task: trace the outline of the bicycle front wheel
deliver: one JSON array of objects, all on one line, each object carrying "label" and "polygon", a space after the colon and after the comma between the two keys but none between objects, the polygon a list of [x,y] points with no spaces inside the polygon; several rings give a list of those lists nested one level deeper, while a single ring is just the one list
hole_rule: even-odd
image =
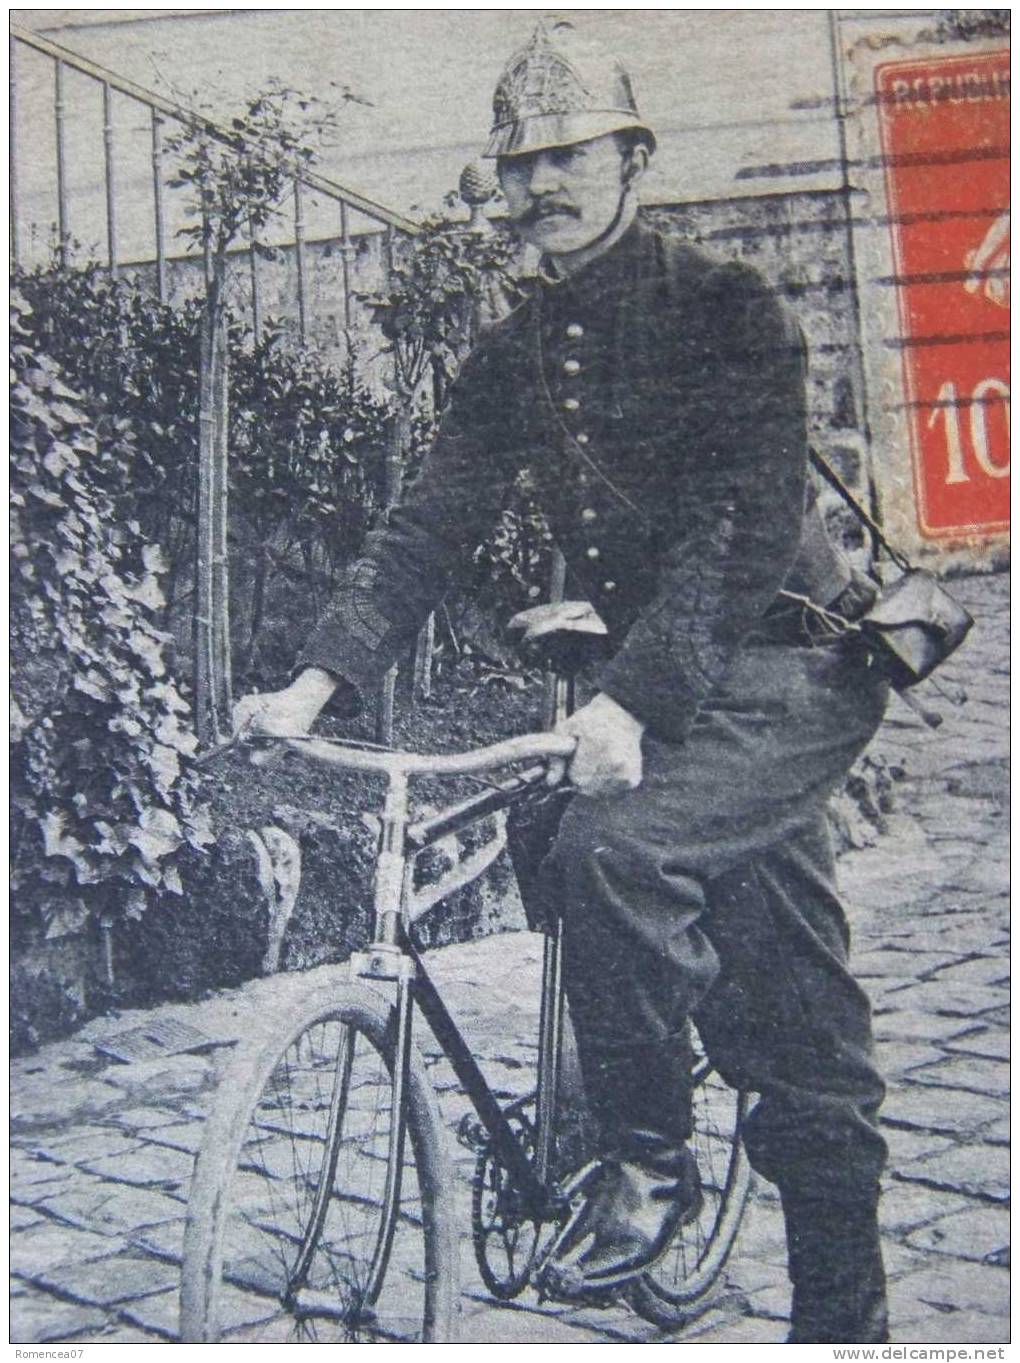
[{"label": "bicycle front wheel", "polygon": [[449,1342],[453,1335],[458,1286],[452,1176],[444,1131],[422,1061],[412,1048],[402,1113],[394,1110],[396,1012],[368,989],[344,983],[329,991],[319,986],[261,1017],[257,1033],[240,1047],[222,1081],[195,1167],[185,1233],[181,1301],[181,1337],[187,1342]]},{"label": "bicycle front wheel", "polygon": [[734,1245],[750,1189],[751,1171],[740,1133],[749,1108],[749,1096],[729,1088],[702,1055],[694,1064],[693,1132],[689,1147],[697,1162],[701,1180],[702,1200],[698,1213],[680,1227],[665,1256],[629,1289],[631,1305],[642,1317],[664,1329],[681,1325],[705,1309]]}]

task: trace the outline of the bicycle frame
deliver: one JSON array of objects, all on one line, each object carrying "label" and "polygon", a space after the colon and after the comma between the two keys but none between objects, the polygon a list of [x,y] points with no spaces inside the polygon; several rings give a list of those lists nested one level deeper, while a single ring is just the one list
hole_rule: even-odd
[{"label": "bicycle frame", "polygon": [[[561,970],[562,928],[558,923],[545,937],[537,1083],[536,1160],[532,1165],[426,969],[409,921],[415,859],[422,850],[479,820],[506,809],[545,787],[549,759],[571,755],[574,741],[549,733],[525,736],[465,754],[429,757],[410,753],[371,751],[318,739],[288,738],[288,746],[333,766],[384,775],[387,783],[379,833],[374,892],[374,931],[371,946],[350,956],[351,977],[395,986],[399,1026],[396,1077],[403,1074],[411,1042],[412,1002],[418,1005],[473,1106],[500,1162],[510,1175],[526,1216],[538,1222],[559,1215],[565,1200],[550,1181],[553,1128],[559,1082],[564,1013]],[[509,777],[424,819],[411,817],[410,782],[415,776],[472,774],[536,758],[541,759]],[[399,1192],[403,1129],[400,1121],[391,1129],[391,1182],[385,1200],[395,1207]],[[381,1242],[376,1258],[380,1282],[389,1246]],[[559,712],[569,698],[566,689],[554,698]]]},{"label": "bicycle frame", "polygon": [[[410,995],[427,1021],[476,1112],[503,1167],[507,1169],[528,1217],[541,1221],[557,1214],[562,1206],[548,1180],[560,1061],[563,1009],[560,962],[561,932],[559,926],[545,940],[539,1044],[537,1149],[538,1157],[532,1165],[428,972],[403,909],[410,892],[415,855],[439,840],[528,797],[545,780],[545,765],[531,768],[494,788],[467,799],[427,819],[400,826],[401,812],[391,809],[380,832],[380,863],[384,854],[391,858],[388,865],[381,864],[376,886],[377,937],[367,952],[352,957],[352,974],[370,980],[391,979],[396,965],[398,997]],[[395,941],[391,941],[389,900],[399,879],[402,911]],[[413,964],[413,971],[402,970],[397,962]]]}]

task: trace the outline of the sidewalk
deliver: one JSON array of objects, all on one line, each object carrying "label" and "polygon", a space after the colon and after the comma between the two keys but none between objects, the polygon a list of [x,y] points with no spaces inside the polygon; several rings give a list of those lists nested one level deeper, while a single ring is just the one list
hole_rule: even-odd
[{"label": "sidewalk", "polygon": [[[1005,576],[955,583],[979,623],[945,672],[971,696],[962,711],[934,700],[947,715],[943,728],[932,734],[901,702],[894,702],[876,748],[905,771],[888,831],[877,845],[850,852],[840,862],[840,878],[852,910],[855,969],[874,1001],[881,1062],[891,1086],[882,1117],[892,1153],[881,1215],[896,1341],[999,1343],[1008,1340],[1008,609]],[[91,1042],[115,1029],[100,1018],[69,1039],[12,1064],[12,1342],[164,1341],[175,1338],[180,1247],[188,1183],[205,1108],[230,1049],[124,1065],[102,1060]],[[758,1185],[718,1303],[676,1335],[664,1335],[622,1307],[597,1311],[538,1305],[532,1293],[504,1306],[490,1301],[478,1277],[467,1232],[471,1154],[457,1146],[464,1212],[462,1340],[476,1342],[597,1342],[622,1341],[776,1342],[784,1339],[789,1301],[780,1213],[768,1189]],[[523,1094],[531,1085],[540,959],[539,941],[523,931],[438,951],[430,957],[437,978],[500,1093]],[[260,981],[207,1001],[121,1016],[117,1031],[150,1016],[180,1018],[226,1044],[237,1037],[274,981]],[[433,1065],[446,1117],[454,1124],[465,1105],[443,1061]],[[260,1300],[237,1292],[231,1324],[240,1330],[260,1319]]]}]

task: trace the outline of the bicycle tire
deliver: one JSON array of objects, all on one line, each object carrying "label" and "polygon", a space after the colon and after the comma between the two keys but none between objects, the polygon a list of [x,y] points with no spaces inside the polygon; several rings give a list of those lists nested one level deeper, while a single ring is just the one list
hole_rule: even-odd
[{"label": "bicycle tire", "polygon": [[[187,1342],[248,1341],[449,1342],[454,1338],[459,1285],[452,1169],[445,1130],[420,1056],[412,1046],[406,1092],[406,1132],[401,1159],[403,1185],[389,1240],[383,1188],[390,1161],[389,1113],[396,1029],[395,1010],[371,990],[345,981],[334,988],[312,987],[261,1014],[256,1034],[241,1044],[223,1077],[195,1165],[184,1238],[181,1302],[181,1339]],[[365,1287],[373,1258],[382,1265],[379,1291],[368,1301]],[[330,1193],[315,1198],[325,1170],[329,1169]],[[294,1276],[301,1254],[308,1265],[299,1283]]]},{"label": "bicycle tire", "polygon": [[646,1320],[662,1328],[679,1327],[703,1311],[712,1298],[721,1273],[735,1244],[750,1188],[751,1170],[740,1134],[750,1104],[749,1094],[729,1089],[704,1058],[694,1065],[694,1130],[690,1144],[701,1174],[703,1203],[696,1216],[680,1227],[664,1257],[629,1288],[630,1305]]}]

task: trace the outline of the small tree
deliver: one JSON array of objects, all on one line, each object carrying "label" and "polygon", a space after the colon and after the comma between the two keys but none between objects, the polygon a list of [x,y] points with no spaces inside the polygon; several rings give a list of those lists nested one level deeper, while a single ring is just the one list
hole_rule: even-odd
[{"label": "small tree", "polygon": [[407,247],[403,258],[394,262],[389,290],[367,298],[393,356],[396,386],[406,403],[417,395],[425,378],[430,377],[432,401],[437,412],[445,400],[446,390],[477,337],[480,325],[504,312],[521,296],[515,269],[517,249],[510,237],[492,229],[484,230],[439,216],[426,220]]},{"label": "small tree", "polygon": [[[188,190],[193,220],[180,234],[202,248],[206,264],[206,293],[201,326],[200,365],[198,507],[194,627],[196,728],[202,742],[216,741],[230,720],[231,687],[227,535],[228,393],[227,324],[225,289],[228,250],[246,234],[253,247],[288,193],[300,194],[301,181],[316,159],[315,146],[339,123],[336,109],[276,83],[267,91],[253,97],[225,131],[199,114],[165,143],[180,163],[170,185]],[[346,88],[339,95],[344,102],[357,98]]]}]

